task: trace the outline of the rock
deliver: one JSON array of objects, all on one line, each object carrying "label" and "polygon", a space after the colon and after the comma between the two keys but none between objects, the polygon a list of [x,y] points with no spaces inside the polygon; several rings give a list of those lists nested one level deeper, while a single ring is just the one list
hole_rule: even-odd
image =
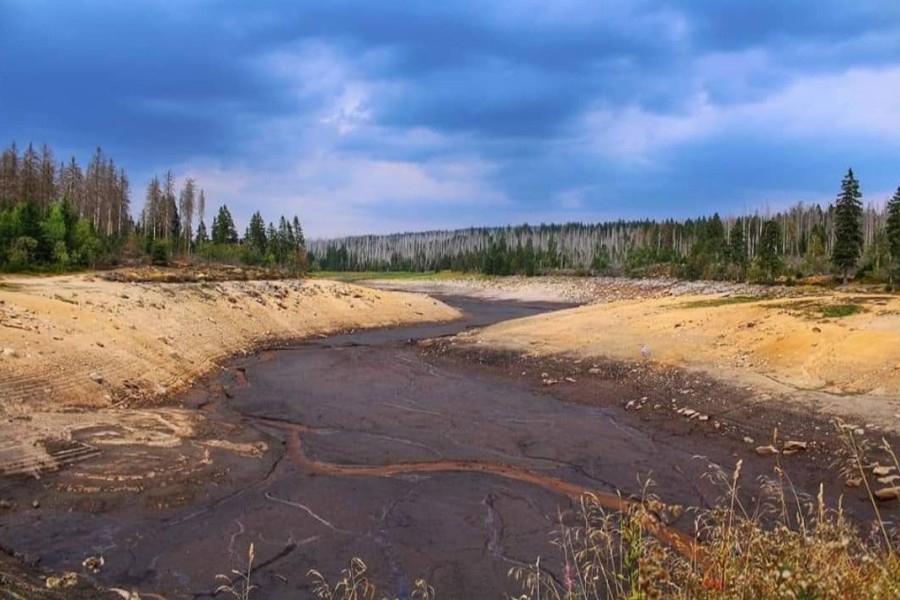
[{"label": "rock", "polygon": [[71,572],[67,572],[60,577],[54,576],[47,577],[45,584],[48,589],[62,589],[75,586],[78,582],[76,573]]},{"label": "rock", "polygon": [[874,491],[874,497],[879,500],[883,501],[896,499],[900,497],[900,486],[894,486],[890,487],[884,488]]},{"label": "rock", "polygon": [[748,444],[752,444],[754,443],[754,439],[752,437],[746,436],[743,439],[744,442]]},{"label": "rock", "polygon": [[0,509],[4,509],[8,510],[13,508],[13,504],[11,501],[4,499],[0,499]]},{"label": "rock", "polygon": [[35,499],[34,501],[33,499],[32,506],[35,510],[36,509],[40,508],[40,504],[39,500]]},{"label": "rock", "polygon": [[590,374],[597,374],[601,373],[601,370],[599,368],[593,367],[588,370],[589,375]]},{"label": "rock", "polygon": [[636,403],[636,401],[634,400],[630,400],[626,403],[625,408],[625,410],[629,410],[629,409],[633,408]]},{"label": "rock", "polygon": [[709,420],[709,415],[701,414],[697,417],[699,421],[704,421],[704,422]]},{"label": "rock", "polygon": [[697,414],[698,414],[696,410],[690,409],[683,409],[682,415],[688,418],[691,418]]},{"label": "rock", "polygon": [[576,381],[574,378],[570,377],[565,377],[565,381],[571,383],[576,383]]},{"label": "rock", "polygon": [[104,381],[104,379],[102,375],[96,372],[92,372],[89,374],[89,378],[94,382],[98,384],[102,384]]},{"label": "rock", "polygon": [[789,440],[785,444],[783,450],[783,454],[790,455],[798,452],[807,450],[808,444],[804,441]]},{"label": "rock", "polygon": [[857,488],[861,486],[863,481],[861,477],[852,477],[845,480],[845,486],[853,488]]},{"label": "rock", "polygon": [[7,347],[3,349],[2,354],[5,357],[14,358],[18,357],[18,354],[16,350],[12,348],[8,347]]},{"label": "rock", "polygon": [[877,478],[876,482],[882,485],[892,485],[896,480],[900,479],[900,475],[893,474],[895,475],[890,475],[882,477]]},{"label": "rock", "polygon": [[768,445],[766,446],[760,446],[755,449],[755,452],[760,456],[769,456],[778,454],[778,450],[772,445]]},{"label": "rock", "polygon": [[873,475],[877,477],[883,477],[891,474],[896,468],[892,466],[882,466],[878,465],[880,466],[875,466],[872,470]]},{"label": "rock", "polygon": [[100,556],[92,556],[85,559],[82,564],[85,569],[92,573],[99,573],[105,563],[104,557]]},{"label": "rock", "polygon": [[865,434],[865,430],[862,428],[856,428],[853,433],[857,436],[862,436]]}]

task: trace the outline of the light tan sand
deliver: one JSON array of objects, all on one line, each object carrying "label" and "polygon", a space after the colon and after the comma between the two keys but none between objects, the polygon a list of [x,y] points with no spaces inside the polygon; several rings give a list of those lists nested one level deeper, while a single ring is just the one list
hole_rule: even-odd
[{"label": "light tan sand", "polygon": [[[662,364],[698,369],[735,384],[780,392],[803,391],[794,395],[816,406],[852,418],[877,421],[884,426],[897,427],[900,395],[900,300],[897,296],[835,294],[712,305],[715,296],[705,296],[630,300],[582,307],[501,323],[483,330],[460,334],[459,341],[541,355],[569,354],[581,357],[601,357],[634,361],[649,360]],[[840,318],[822,318],[821,306],[847,303],[859,304],[864,312]]]}]

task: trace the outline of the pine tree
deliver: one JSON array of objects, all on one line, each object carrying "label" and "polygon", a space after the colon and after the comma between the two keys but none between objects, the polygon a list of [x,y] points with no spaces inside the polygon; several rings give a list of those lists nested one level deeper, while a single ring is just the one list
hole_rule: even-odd
[{"label": "pine tree", "polygon": [[893,282],[894,272],[900,268],[900,187],[898,187],[892,198],[888,201],[886,209],[887,216],[886,223],[886,231],[888,247],[890,255],[890,260],[889,275],[891,288],[893,288]]},{"label": "pine tree", "polygon": [[222,205],[216,217],[214,217],[211,235],[213,244],[236,244],[238,241],[238,237],[232,216],[226,205]]},{"label": "pine tree", "polygon": [[268,248],[269,242],[272,241],[271,236],[267,235],[266,227],[260,212],[258,211],[251,216],[245,235],[245,242],[253,252],[255,252],[257,259],[265,256]]},{"label": "pine tree", "polygon": [[850,269],[854,268],[861,253],[863,245],[862,219],[863,209],[859,184],[850,168],[841,185],[841,192],[836,201],[834,213],[834,229],[835,239],[832,254],[832,262],[842,272],[843,284],[847,284]]},{"label": "pine tree", "polygon": [[737,280],[742,280],[748,264],[748,257],[742,219],[737,219],[733,225],[730,232],[727,250],[728,261],[732,268],[732,272]]},{"label": "pine tree", "polygon": [[766,281],[772,281],[780,271],[782,266],[781,257],[781,232],[778,222],[774,220],[768,220],[763,224],[761,236],[759,242],[757,257],[757,264],[764,274]]}]

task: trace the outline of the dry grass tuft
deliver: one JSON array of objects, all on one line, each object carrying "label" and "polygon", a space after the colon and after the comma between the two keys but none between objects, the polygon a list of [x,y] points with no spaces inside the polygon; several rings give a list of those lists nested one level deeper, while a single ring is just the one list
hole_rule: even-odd
[{"label": "dry grass tuft", "polygon": [[[374,600],[376,593],[376,589],[366,575],[368,569],[365,563],[359,558],[353,558],[347,567],[341,571],[338,581],[332,586],[328,581],[318,570],[311,569],[307,574],[313,585],[313,592],[318,600]],[[436,591],[421,579],[415,581],[412,591],[408,597],[412,600],[434,600]],[[381,598],[385,600],[390,600],[386,597]]]}]

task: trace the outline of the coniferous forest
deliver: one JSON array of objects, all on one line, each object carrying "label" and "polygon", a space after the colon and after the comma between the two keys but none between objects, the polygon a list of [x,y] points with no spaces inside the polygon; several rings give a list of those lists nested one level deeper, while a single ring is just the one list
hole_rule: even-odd
[{"label": "coniferous forest", "polygon": [[806,276],[833,274],[889,282],[900,267],[900,187],[885,207],[863,206],[860,185],[850,170],[844,178],[834,203],[827,206],[799,203],[781,212],[723,217],[718,214],[685,220],[654,220],[507,226],[373,236],[362,236],[312,241],[309,248],[317,266],[325,270],[374,271],[428,271],[449,269],[499,275],[515,274],[534,275],[560,271],[586,274],[665,275],[693,279],[772,281],[778,279],[790,281]]},{"label": "coniferous forest", "polygon": [[499,275],[535,275],[560,272],[760,281],[793,280],[806,276],[834,274],[844,281],[854,278],[892,283],[900,270],[900,187],[884,207],[863,203],[861,186],[851,170],[843,177],[834,202],[826,206],[800,203],[774,214],[714,215],[684,220],[654,220],[528,225],[362,236],[310,241],[308,248],[298,216],[267,222],[257,211],[241,236],[227,206],[220,206],[208,220],[206,192],[190,177],[178,187],[171,171],[153,177],[146,187],[143,204],[136,217],[132,215],[131,187],[127,173],[98,148],[84,169],[74,158],[58,163],[50,147],[29,146],[21,153],[14,143],[0,155],[0,271],[60,271],[144,261],[163,265],[175,259],[277,267],[300,273],[308,268],[338,271],[463,271]]},{"label": "coniferous forest", "polygon": [[31,144],[21,153],[14,143],[0,154],[0,271],[61,271],[146,262],[165,264],[173,260],[197,260],[279,267],[297,272],[305,270],[308,264],[302,227],[296,215],[291,221],[282,216],[277,223],[266,224],[259,212],[253,215],[244,236],[240,238],[228,207],[221,205],[207,226],[207,197],[194,180],[189,178],[177,189],[174,175],[168,170],[162,178],[154,176],[147,186],[143,206],[136,219],[132,215],[131,186],[128,174],[98,148],[84,169],[74,157],[58,163],[52,150],[45,144],[39,151]]}]

